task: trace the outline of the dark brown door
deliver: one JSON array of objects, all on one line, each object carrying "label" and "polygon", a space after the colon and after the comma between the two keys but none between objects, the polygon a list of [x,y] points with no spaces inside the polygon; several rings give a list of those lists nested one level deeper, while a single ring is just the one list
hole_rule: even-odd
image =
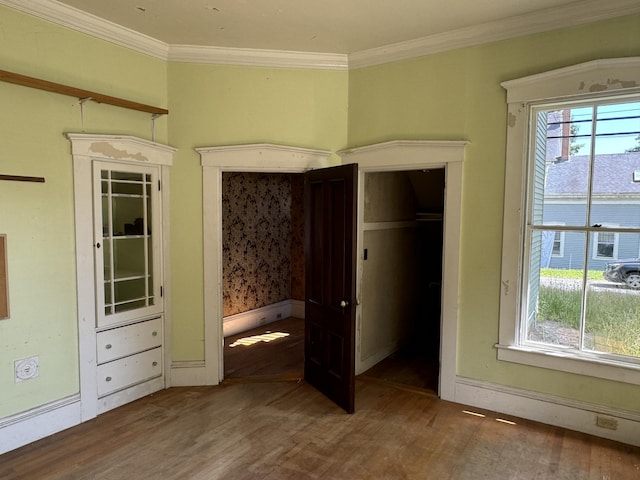
[{"label": "dark brown door", "polygon": [[355,382],[355,276],[356,268],[355,245],[357,164],[341,166],[311,171],[305,174],[305,273],[306,277],[305,292],[305,380],[317,388],[349,413],[354,412]]}]

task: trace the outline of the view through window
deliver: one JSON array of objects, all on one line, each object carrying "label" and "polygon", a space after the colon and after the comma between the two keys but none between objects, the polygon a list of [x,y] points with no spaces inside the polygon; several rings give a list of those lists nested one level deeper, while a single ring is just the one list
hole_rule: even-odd
[{"label": "view through window", "polygon": [[640,361],[640,99],[636,97],[614,101],[545,105],[532,108],[527,217],[525,228],[526,249],[525,253],[526,277],[521,313],[520,344],[544,344],[546,348],[569,349],[583,353]]}]

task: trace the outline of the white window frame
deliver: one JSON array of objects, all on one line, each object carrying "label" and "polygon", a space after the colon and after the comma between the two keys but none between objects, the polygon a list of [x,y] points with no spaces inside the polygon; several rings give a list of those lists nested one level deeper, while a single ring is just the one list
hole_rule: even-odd
[{"label": "white window frame", "polygon": [[527,183],[527,161],[530,130],[530,114],[533,106],[546,103],[620,97],[640,94],[640,56],[615,59],[597,60],[531,76],[505,82],[501,84],[507,91],[507,134],[501,282],[499,342],[496,346],[498,359],[511,362],[640,385],[640,364],[633,361],[624,361],[572,349],[538,344],[525,343],[521,335],[520,314],[520,301],[526,265],[524,248]]}]

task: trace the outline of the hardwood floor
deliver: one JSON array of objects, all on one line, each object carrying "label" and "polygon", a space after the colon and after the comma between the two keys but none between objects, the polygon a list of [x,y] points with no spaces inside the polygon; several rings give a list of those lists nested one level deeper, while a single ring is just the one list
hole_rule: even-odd
[{"label": "hardwood floor", "polygon": [[[335,479],[339,480],[374,479],[527,480],[640,479],[640,449],[576,432],[441,401],[431,389],[434,366],[411,361],[416,352],[399,352],[356,380],[356,412],[350,416],[302,380],[304,321],[289,319],[229,338],[225,342],[225,382],[217,387],[170,388],[106,413],[86,423],[0,456],[0,479],[94,479],[98,480],[191,479]],[[268,333],[290,333],[243,347],[230,347],[240,339],[265,340]]]},{"label": "hardwood floor", "polygon": [[422,389],[436,394],[438,389],[439,362],[429,358],[420,352],[418,348],[408,346],[393,354],[380,362],[373,367],[362,374],[360,378],[367,379],[373,379],[390,383],[398,386],[402,385],[418,389]]},{"label": "hardwood floor", "polygon": [[465,406],[440,400],[436,397],[359,379],[357,383],[356,413],[348,415],[303,381],[239,383],[214,387],[171,388],[106,413],[86,423],[0,456],[0,478],[5,479],[290,479],[489,479],[493,480],[510,479],[640,479],[640,449],[563,429],[474,409],[475,415],[467,414]]},{"label": "hardwood floor", "polygon": [[[288,318],[225,338],[224,376],[226,381],[284,380],[299,379],[303,378],[304,346],[304,319]],[[379,363],[363,374],[363,378],[423,389],[437,393],[438,379],[438,361],[430,360],[420,352],[420,345],[410,345]]]},{"label": "hardwood floor", "polygon": [[251,378],[296,378],[300,380],[303,376],[304,354],[304,320],[293,317],[281,320],[235,335],[225,338],[224,347],[224,379]]}]

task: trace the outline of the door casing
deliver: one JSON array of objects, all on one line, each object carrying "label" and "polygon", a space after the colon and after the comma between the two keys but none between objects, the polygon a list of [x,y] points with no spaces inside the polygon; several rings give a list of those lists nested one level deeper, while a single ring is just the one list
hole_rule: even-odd
[{"label": "door casing", "polygon": [[[445,190],[443,268],[439,392],[439,396],[446,400],[455,400],[460,240],[462,196],[462,170],[466,141],[413,141],[397,140],[338,152],[342,162],[331,157],[332,152],[268,144],[244,145],[198,148],[203,169],[203,200],[205,355],[204,365],[182,381],[173,374],[173,385],[190,384],[215,385],[223,380],[222,285],[222,171],[278,173],[302,173],[307,170],[349,163],[359,163],[357,230],[357,251],[361,253],[363,237],[364,174],[370,172],[401,171],[437,168],[445,168]],[[356,311],[356,374],[361,373],[362,363],[359,359],[361,322],[361,293],[363,260],[358,256],[356,283],[357,306]]]},{"label": "door casing", "polygon": [[179,383],[203,385],[217,385],[224,379],[224,350],[222,292],[222,172],[301,173],[313,169],[328,167],[339,163],[336,159],[330,160],[331,152],[270,144],[244,145],[202,148],[195,149],[201,156],[203,171],[203,236],[205,344],[205,355],[204,368]]}]

